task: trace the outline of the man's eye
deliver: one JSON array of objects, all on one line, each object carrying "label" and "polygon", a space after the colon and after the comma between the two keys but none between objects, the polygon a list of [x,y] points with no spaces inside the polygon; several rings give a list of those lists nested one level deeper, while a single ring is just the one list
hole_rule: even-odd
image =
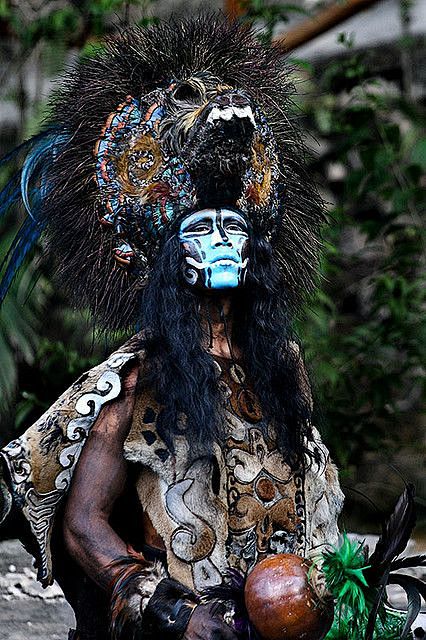
[{"label": "man's eye", "polygon": [[231,222],[225,225],[226,230],[231,231],[229,232],[247,233],[246,229],[245,228],[242,224],[235,222]]},{"label": "man's eye", "polygon": [[210,227],[208,224],[204,223],[199,223],[197,224],[192,226],[187,229],[188,232],[193,233],[203,233],[208,232],[210,231]]}]

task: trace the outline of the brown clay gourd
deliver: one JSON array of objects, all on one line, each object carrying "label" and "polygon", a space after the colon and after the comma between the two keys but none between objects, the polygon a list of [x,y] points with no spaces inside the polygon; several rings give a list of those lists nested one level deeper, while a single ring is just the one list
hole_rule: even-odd
[{"label": "brown clay gourd", "polygon": [[[308,577],[312,562],[294,554],[277,554],[264,559],[257,564],[248,576],[245,587],[245,603],[251,621],[263,640],[322,640],[330,629],[333,618],[333,605],[330,598],[319,593],[312,584],[316,576]],[[318,570],[314,569],[313,574]]]}]

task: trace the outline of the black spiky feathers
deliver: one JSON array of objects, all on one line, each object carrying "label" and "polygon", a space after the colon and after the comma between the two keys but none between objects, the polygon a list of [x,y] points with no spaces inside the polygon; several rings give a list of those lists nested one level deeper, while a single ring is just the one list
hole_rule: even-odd
[{"label": "black spiky feathers", "polygon": [[143,96],[157,88],[166,86],[173,79],[178,81],[206,71],[224,84],[249,94],[265,115],[278,149],[278,214],[272,238],[273,249],[282,273],[290,303],[297,307],[314,287],[320,241],[320,227],[324,220],[321,200],[305,167],[305,147],[292,115],[293,85],[280,51],[262,46],[249,29],[216,17],[205,16],[186,20],[165,22],[146,28],[131,28],[107,42],[104,51],[92,59],[86,60],[65,75],[53,101],[53,114],[47,129],[68,141],[56,149],[54,160],[45,179],[48,183],[43,205],[47,257],[55,264],[61,287],[67,292],[76,307],[89,307],[98,323],[111,330],[133,327],[137,315],[141,283],[117,266],[111,253],[116,240],[110,230],[102,227],[98,222],[103,213],[97,184],[94,178],[96,165],[93,150],[108,117],[127,96]]},{"label": "black spiky feathers", "polygon": [[397,584],[404,589],[408,597],[407,616],[401,637],[405,638],[418,614],[421,607],[421,595],[426,601],[426,584],[419,579],[410,575],[393,573],[400,569],[426,566],[426,556],[400,557],[408,543],[416,522],[416,514],[414,498],[415,490],[413,484],[408,484],[398,500],[393,512],[382,524],[382,533],[377,543],[374,551],[368,559],[368,567],[365,571],[365,577],[369,585],[376,588],[376,595],[369,616],[364,640],[373,640],[375,622],[383,602],[386,598],[386,585],[391,584]]}]

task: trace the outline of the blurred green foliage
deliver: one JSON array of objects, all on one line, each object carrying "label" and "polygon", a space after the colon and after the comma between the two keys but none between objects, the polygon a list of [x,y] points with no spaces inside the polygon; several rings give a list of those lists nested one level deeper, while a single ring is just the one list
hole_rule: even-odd
[{"label": "blurred green foliage", "polygon": [[309,11],[302,6],[297,4],[268,2],[261,0],[240,0],[239,5],[243,12],[242,20],[255,24],[259,29],[258,34],[259,40],[268,45],[273,37],[274,31],[278,24],[288,23],[291,16],[295,14],[305,16],[309,15]]},{"label": "blurred green foliage", "polygon": [[[21,367],[20,373],[21,389],[15,412],[15,426],[18,431],[35,421],[52,403],[52,398],[58,398],[68,386],[78,378],[82,372],[88,370],[99,363],[99,354],[83,354],[66,343],[58,340],[51,340],[47,338],[41,338],[38,342],[37,347],[31,363]],[[34,369],[39,373],[34,377]]]},{"label": "blurred green foliage", "polygon": [[[34,259],[26,270],[22,270],[12,285],[8,295],[2,305],[0,317],[0,381],[1,395],[4,406],[8,406],[14,398],[18,376],[17,363],[21,360],[30,364],[34,364],[34,356],[42,329],[41,320],[50,284],[44,279],[33,282],[37,277]],[[3,231],[0,242],[0,255],[5,255],[15,233],[15,229],[10,229],[9,232]]]},{"label": "blurred green foliage", "polygon": [[[293,62],[310,85],[298,107],[314,138],[321,140],[321,154],[310,162],[329,204],[330,226],[326,229],[321,289],[310,303],[299,327],[322,409],[329,445],[340,466],[348,472],[369,451],[398,447],[409,426],[418,419],[424,386],[425,334],[424,230],[421,219],[424,208],[424,170],[426,166],[426,141],[421,106],[404,98],[400,87],[370,76],[365,56],[353,51],[353,39],[343,34],[340,38],[344,55],[320,68],[294,58]],[[7,366],[7,393],[9,397],[19,377],[18,411],[14,427],[21,429],[40,413],[84,370],[100,357],[100,350],[90,352],[90,330],[80,328],[80,319],[68,311],[47,285],[38,284],[26,307],[21,308],[23,280],[16,282],[3,316],[0,354]],[[64,59],[71,46],[82,55],[91,55],[101,45],[100,38],[131,19],[145,25],[154,19],[146,15],[147,2],[114,0],[75,2],[30,21],[21,20],[17,12],[0,0],[0,17],[7,21],[19,42],[20,55],[42,45],[44,73],[50,71],[46,60]],[[246,19],[263,27],[262,39],[269,42],[276,24],[301,8],[297,6],[252,0],[245,3]],[[47,309],[57,322],[46,331],[42,318]],[[18,354],[19,371],[13,366],[12,353]],[[74,335],[72,340],[61,342],[60,335]],[[48,283],[48,274],[41,278]]]},{"label": "blurred green foliage", "polygon": [[[325,233],[326,244],[323,265],[324,284],[308,309],[308,322],[304,322],[301,329],[324,412],[327,439],[339,464],[346,469],[360,460],[366,451],[400,447],[408,433],[407,426],[418,417],[424,392],[426,344],[425,301],[424,226],[422,215],[425,210],[424,165],[426,160],[424,118],[421,108],[403,98],[400,91],[378,78],[370,78],[363,54],[351,54],[343,60],[329,63],[323,71],[315,97],[307,100],[303,105],[315,134],[326,140],[329,150],[318,163],[317,170],[330,185],[335,203],[330,210],[331,224]],[[339,173],[339,181],[333,186],[329,168]]]},{"label": "blurred green foliage", "polygon": [[[115,30],[117,23],[126,24],[129,19],[131,7],[139,7],[143,10],[149,6],[151,0],[73,0],[58,7],[55,2],[50,9],[48,3],[37,11],[17,5],[13,10],[8,3],[0,0],[0,17],[7,19],[11,29],[18,38],[23,50],[32,49],[38,41],[61,43],[66,46],[84,47],[87,40],[99,38]],[[144,25],[147,19],[144,15],[140,20]]]}]

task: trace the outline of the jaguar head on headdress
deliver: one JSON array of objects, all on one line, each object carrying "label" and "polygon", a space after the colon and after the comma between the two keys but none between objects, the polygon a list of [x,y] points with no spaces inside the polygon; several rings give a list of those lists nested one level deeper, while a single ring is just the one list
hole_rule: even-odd
[{"label": "jaguar head on headdress", "polygon": [[158,242],[171,223],[186,213],[213,206],[235,207],[264,227],[265,233],[270,233],[277,215],[277,190],[278,162],[275,141],[265,116],[248,92],[223,84],[219,78],[207,72],[199,72],[180,80],[173,79],[167,87],[157,89],[139,98],[128,96],[109,117],[95,146],[96,176],[103,207],[100,219],[102,224],[112,226],[121,242],[112,250],[118,263],[144,279],[151,256],[156,253]]},{"label": "jaguar head on headdress", "polygon": [[261,45],[249,27],[212,16],[199,16],[193,19],[164,22],[146,28],[132,27],[113,37],[95,57],[79,61],[73,70],[66,73],[52,103],[50,120],[43,132],[22,147],[28,154],[20,173],[0,198],[0,208],[20,199],[30,214],[10,254],[0,300],[27,252],[43,232],[45,249],[63,288],[76,306],[89,308],[98,323],[110,329],[131,328],[137,320],[142,291],[161,248],[171,235],[177,236],[182,217],[205,210],[232,210],[244,217],[252,233],[268,242],[286,289],[288,302],[296,308],[314,286],[320,243],[320,228],[324,219],[321,199],[305,166],[306,149],[292,116],[293,83],[280,51]]}]

